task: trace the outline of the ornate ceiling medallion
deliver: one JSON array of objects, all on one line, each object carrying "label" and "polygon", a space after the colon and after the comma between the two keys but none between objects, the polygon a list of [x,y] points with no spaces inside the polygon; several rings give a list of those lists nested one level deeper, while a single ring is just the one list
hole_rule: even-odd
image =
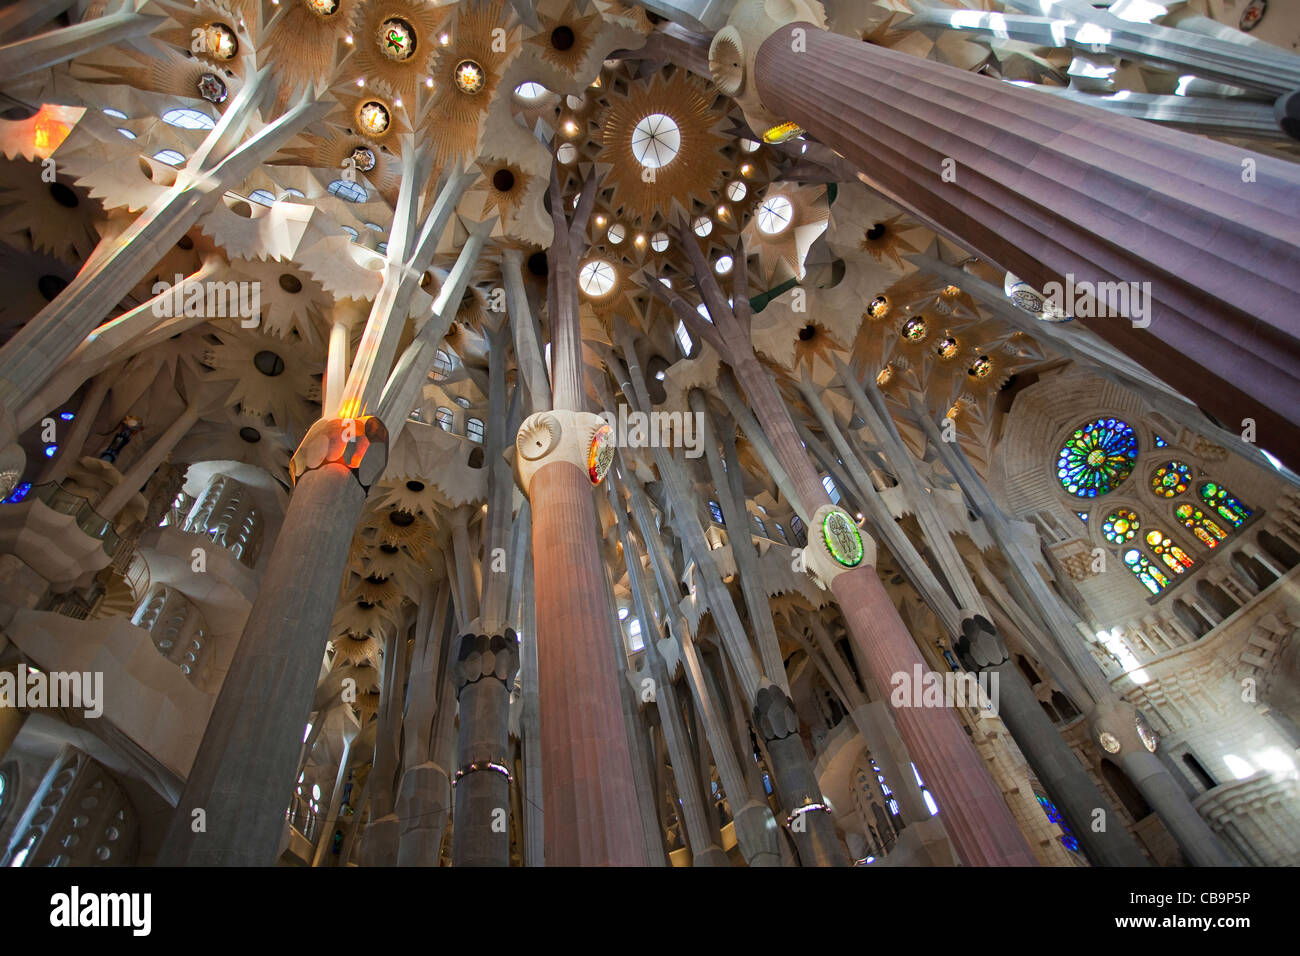
[{"label": "ornate ceiling medallion", "polygon": [[415,54],[418,43],[415,29],[405,20],[399,17],[390,17],[381,24],[378,31],[377,40],[381,52],[389,59],[395,62],[405,62]]},{"label": "ornate ceiling medallion", "polygon": [[666,224],[676,211],[688,215],[701,202],[712,208],[731,168],[722,152],[727,140],[719,130],[725,114],[713,108],[718,96],[697,78],[681,70],[657,73],[647,81],[631,81],[625,93],[610,87],[607,105],[597,120],[599,150],[596,161],[609,167],[605,182],[614,192],[608,208],[622,210],[620,215],[653,233]]},{"label": "ornate ceiling medallion", "polygon": [[359,146],[352,150],[350,157],[355,169],[361,172],[369,172],[373,170],[377,163],[375,154],[370,148]]},{"label": "ornate ceiling medallion", "polygon": [[216,22],[195,29],[193,33],[192,52],[205,55],[220,61],[231,61],[239,52],[239,41],[233,29],[224,23]]},{"label": "ornate ceiling medallion", "polygon": [[225,82],[219,77],[212,73],[202,73],[197,82],[197,88],[200,96],[205,100],[216,105],[224,103],[228,97],[228,88]]},{"label": "ornate ceiling medallion", "polygon": [[358,108],[357,115],[357,122],[362,131],[366,134],[375,137],[381,137],[387,133],[391,124],[391,114],[385,105],[377,101],[367,101]]},{"label": "ornate ceiling medallion", "polygon": [[486,85],[486,73],[481,65],[472,59],[464,59],[457,63],[454,69],[453,77],[456,87],[462,92],[468,95],[475,95],[483,91]]},{"label": "ornate ceiling medallion", "polygon": [[311,12],[321,17],[329,17],[333,15],[338,11],[340,4],[340,0],[305,0],[305,4]]}]

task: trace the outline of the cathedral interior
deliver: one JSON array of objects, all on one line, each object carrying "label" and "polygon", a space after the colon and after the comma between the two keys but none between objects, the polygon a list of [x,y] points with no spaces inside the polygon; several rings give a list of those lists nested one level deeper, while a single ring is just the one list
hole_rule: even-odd
[{"label": "cathedral interior", "polygon": [[1300,3],[1260,0],[7,0],[0,16],[0,866],[1273,867],[1300,863]]}]

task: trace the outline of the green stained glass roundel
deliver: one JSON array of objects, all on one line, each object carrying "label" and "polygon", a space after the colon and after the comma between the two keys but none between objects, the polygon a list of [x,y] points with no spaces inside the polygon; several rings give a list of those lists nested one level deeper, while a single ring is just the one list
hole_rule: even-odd
[{"label": "green stained glass roundel", "polygon": [[1076,429],[1065,441],[1058,454],[1057,476],[1063,488],[1072,495],[1082,498],[1093,498],[1104,495],[1123,482],[1132,472],[1138,456],[1138,441],[1134,430],[1127,422],[1112,418],[1099,418]]},{"label": "green stained glass roundel", "polygon": [[833,558],[845,567],[856,567],[862,562],[865,552],[861,534],[850,518],[842,511],[830,511],[825,516],[822,526],[823,539]]}]

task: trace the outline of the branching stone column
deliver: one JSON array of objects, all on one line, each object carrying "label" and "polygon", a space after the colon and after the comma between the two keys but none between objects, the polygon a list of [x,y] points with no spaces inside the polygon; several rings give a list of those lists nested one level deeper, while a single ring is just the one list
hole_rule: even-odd
[{"label": "branching stone column", "polygon": [[[694,280],[713,322],[707,321],[677,294],[652,280],[647,283],[651,293],[667,301],[681,320],[716,351],[731,368],[798,497],[808,529],[807,565],[834,595],[868,671],[879,686],[892,686],[896,674],[910,675],[927,671],[923,658],[875,572],[875,542],[860,533],[848,513],[833,505],[800,437],[785,402],[766,368],[759,363],[751,342],[747,267],[734,268],[732,306],[694,238],[685,227],[679,229],[681,243],[692,263]],[[896,710],[899,732],[923,776],[937,794],[948,834],[967,865],[1036,865],[1036,861],[996,785],[956,716],[946,708],[910,707]],[[739,265],[748,262],[742,243],[732,256]]]},{"label": "branching stone column", "polygon": [[[536,625],[545,818],[545,857],[547,866],[612,865],[645,866],[647,858],[619,689],[612,628],[592,494],[593,479],[603,478],[603,470],[588,470],[601,439],[608,445],[608,431],[602,419],[587,411],[577,287],[577,263],[599,183],[593,178],[584,185],[572,221],[566,216],[564,192],[553,169],[550,201],[556,236],[548,251],[550,314],[554,368],[554,410],[534,413],[522,423],[515,446],[518,482],[531,503]],[[608,468],[614,448],[608,446],[602,468]]]},{"label": "branching stone column", "polygon": [[773,132],[782,121],[796,124],[858,166],[865,183],[943,235],[1040,288],[1055,281],[1104,316],[1080,318],[1088,327],[1234,428],[1245,418],[1255,419],[1262,443],[1295,469],[1300,461],[1300,348],[1295,313],[1295,262],[1300,259],[1300,170],[1293,163],[1128,118],[819,29],[820,12],[801,0],[781,5],[782,25],[756,0],[742,0],[711,44],[711,70],[722,92],[736,95],[753,129]]},{"label": "branching stone column", "polygon": [[[331,409],[308,432],[289,466],[296,487],[231,667],[217,701],[159,859],[165,865],[269,865],[274,862],[305,719],[311,706],[318,662],[324,650],[355,527],[370,487],[384,473],[389,440],[398,437],[463,293],[489,224],[474,225],[430,315],[389,376],[369,352],[354,364],[342,410]],[[444,209],[465,186],[454,170],[445,181],[409,254],[405,232],[414,233],[418,201],[425,183],[403,178],[393,255],[407,266],[402,274],[385,274],[385,282],[402,286],[379,297],[394,311],[373,310],[366,330],[376,350],[389,340],[391,328],[404,326],[411,289],[428,263],[451,216]],[[379,415],[362,415],[348,409],[373,408],[377,399]]]},{"label": "branching stone column", "polygon": [[460,765],[453,776],[454,798],[453,866],[508,866],[510,834],[509,821],[510,789],[514,782],[508,749],[508,721],[510,694],[519,665],[518,638],[508,627],[502,635],[469,634],[462,636],[453,669],[453,681],[459,702],[459,745]]}]

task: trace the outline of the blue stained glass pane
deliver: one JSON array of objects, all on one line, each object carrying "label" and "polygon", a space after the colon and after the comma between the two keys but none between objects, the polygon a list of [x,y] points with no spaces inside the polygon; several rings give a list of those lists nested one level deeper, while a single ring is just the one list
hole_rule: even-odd
[{"label": "blue stained glass pane", "polygon": [[1167,447],[1168,443],[1164,438],[1157,434],[1154,437],[1155,446],[1159,448]]},{"label": "blue stained glass pane", "polygon": [[31,482],[23,482],[16,486],[10,496],[4,499],[3,503],[18,503],[24,500],[32,488]]}]

